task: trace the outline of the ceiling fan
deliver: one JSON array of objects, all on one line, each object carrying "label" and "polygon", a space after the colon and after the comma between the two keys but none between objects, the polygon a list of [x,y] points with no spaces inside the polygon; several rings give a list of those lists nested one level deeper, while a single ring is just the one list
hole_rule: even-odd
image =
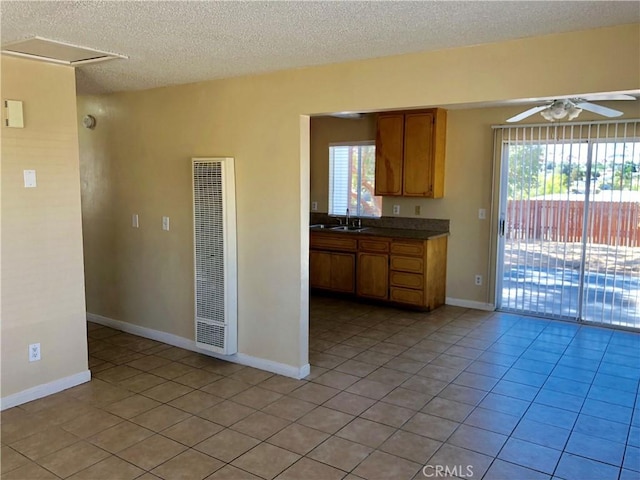
[{"label": "ceiling fan", "polygon": [[600,95],[591,95],[584,97],[574,97],[562,98],[545,101],[543,105],[533,107],[506,120],[509,124],[520,121],[539,112],[545,119],[552,122],[564,119],[571,120],[575,119],[584,110],[590,111],[603,116],[611,118],[621,116],[623,112],[593,103],[590,101],[621,100],[637,100],[634,96],[622,94],[604,94]]}]

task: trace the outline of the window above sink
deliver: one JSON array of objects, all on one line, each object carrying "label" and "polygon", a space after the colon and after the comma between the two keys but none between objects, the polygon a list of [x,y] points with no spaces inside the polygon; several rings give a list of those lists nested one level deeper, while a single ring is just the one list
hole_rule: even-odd
[{"label": "window above sink", "polygon": [[375,187],[375,142],[350,142],[346,144],[330,144],[329,149],[329,215],[345,216],[348,208],[351,217],[367,217],[380,218],[382,213],[382,197],[374,195]]}]

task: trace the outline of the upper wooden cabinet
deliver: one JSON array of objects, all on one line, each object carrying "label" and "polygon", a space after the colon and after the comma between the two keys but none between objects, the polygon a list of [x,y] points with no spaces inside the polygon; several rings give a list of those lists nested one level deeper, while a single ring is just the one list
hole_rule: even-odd
[{"label": "upper wooden cabinet", "polygon": [[404,114],[379,114],[377,121],[376,140],[375,185],[375,194],[384,196],[386,195],[402,195],[404,126]]},{"label": "upper wooden cabinet", "polygon": [[446,111],[442,109],[415,110],[413,111],[380,113],[377,120],[375,190],[376,195],[387,196],[402,196],[436,198],[442,198],[444,191],[444,165],[446,134]]}]

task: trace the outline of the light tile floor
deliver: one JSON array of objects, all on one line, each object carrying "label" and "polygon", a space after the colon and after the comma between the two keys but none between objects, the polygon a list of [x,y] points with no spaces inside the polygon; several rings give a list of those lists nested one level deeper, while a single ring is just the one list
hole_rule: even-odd
[{"label": "light tile floor", "polygon": [[582,480],[630,480],[640,478],[640,334],[540,319],[446,307],[427,314],[397,310],[314,296],[311,303],[310,348],[311,376],[299,381],[226,362],[89,323],[90,383],[2,412],[2,479],[242,479],[408,479],[441,478],[444,473],[462,478],[525,480],[549,479]]}]

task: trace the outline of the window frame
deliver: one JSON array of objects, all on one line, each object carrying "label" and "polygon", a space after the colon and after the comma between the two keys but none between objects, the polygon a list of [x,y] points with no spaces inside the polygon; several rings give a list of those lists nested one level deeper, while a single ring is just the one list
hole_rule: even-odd
[{"label": "window frame", "polygon": [[[333,204],[334,192],[333,194],[334,178],[334,157],[332,152],[332,148],[337,147],[374,147],[374,156],[375,154],[375,141],[371,140],[364,141],[330,142],[328,150],[329,169],[328,176],[328,215],[333,216],[342,216],[346,215],[346,208],[343,214],[334,211]],[[357,199],[356,203],[357,207],[357,211],[352,211],[351,206],[351,198],[352,188],[349,184],[346,204],[352,217],[371,218],[381,218],[382,214],[382,206],[380,205],[379,215],[369,215],[364,212],[362,208],[361,197],[362,193],[363,177],[362,161],[359,161],[357,166],[358,188],[356,194]],[[372,181],[375,183],[375,172]],[[377,197],[374,193],[373,197]]]}]

